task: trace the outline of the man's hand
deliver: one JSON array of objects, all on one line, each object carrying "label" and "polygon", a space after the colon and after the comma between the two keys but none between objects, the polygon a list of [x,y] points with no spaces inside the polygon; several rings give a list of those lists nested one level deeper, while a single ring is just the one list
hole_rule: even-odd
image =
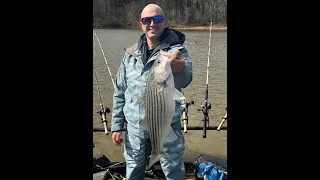
[{"label": "man's hand", "polygon": [[171,62],[172,72],[175,73],[179,72],[183,69],[185,65],[185,61],[183,57],[184,56],[181,56],[180,52],[179,52],[176,58],[176,59]]},{"label": "man's hand", "polygon": [[120,139],[120,137],[122,133],[121,131],[117,132],[113,132],[112,134],[112,138],[114,145],[121,146],[122,142],[123,144],[123,139]]}]

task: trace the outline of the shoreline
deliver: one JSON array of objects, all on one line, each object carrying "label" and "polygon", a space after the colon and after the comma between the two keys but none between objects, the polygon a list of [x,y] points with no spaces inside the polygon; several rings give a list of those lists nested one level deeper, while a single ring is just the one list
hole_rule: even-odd
[{"label": "shoreline", "polygon": [[[180,30],[210,30],[210,26],[169,26],[169,28]],[[93,26],[93,29],[140,29],[140,27],[107,27],[97,26]],[[216,25],[216,26],[213,25],[211,30],[216,30],[227,31],[227,26],[220,26]]]},{"label": "shoreline", "polygon": [[[210,28],[210,26],[194,26],[178,27],[178,26],[176,27],[172,26],[174,27],[170,27],[174,29],[185,30],[210,30]],[[213,30],[227,30],[227,26],[212,26],[211,30],[212,29]]]}]

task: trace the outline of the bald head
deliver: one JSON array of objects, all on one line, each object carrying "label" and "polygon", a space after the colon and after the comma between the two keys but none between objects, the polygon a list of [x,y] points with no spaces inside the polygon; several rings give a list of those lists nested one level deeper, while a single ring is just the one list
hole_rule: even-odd
[{"label": "bald head", "polygon": [[[160,38],[164,30],[167,26],[167,24],[168,20],[166,19],[163,11],[158,5],[154,4],[148,4],[143,10],[141,13],[141,17],[140,26],[144,33],[145,33],[147,40],[149,49],[153,48],[160,43]],[[160,17],[158,16],[162,16],[162,18]],[[144,19],[144,20],[141,19],[145,18]]]},{"label": "bald head", "polygon": [[155,4],[149,4],[142,10],[141,14],[141,18],[146,17],[150,14],[160,15],[164,17],[165,17],[163,10],[157,5]]}]

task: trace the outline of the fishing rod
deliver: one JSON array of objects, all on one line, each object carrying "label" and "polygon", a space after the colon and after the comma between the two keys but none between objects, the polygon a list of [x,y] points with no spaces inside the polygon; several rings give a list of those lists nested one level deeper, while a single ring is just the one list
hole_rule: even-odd
[{"label": "fishing rod", "polygon": [[[104,131],[107,136],[108,134],[108,130],[109,132],[107,124],[108,122],[106,118],[106,114],[109,113],[110,113],[110,109],[108,107],[104,108],[102,98],[100,93],[98,81],[97,74],[94,64],[93,62],[93,64],[94,75],[96,82],[97,90],[100,102],[100,110],[96,113],[100,114],[102,123],[103,123],[104,127]],[[93,40],[94,46],[95,48],[95,44]],[[98,39],[99,44],[100,44],[99,40]],[[99,39],[97,37],[95,38]],[[101,45],[100,46],[101,48]],[[104,53],[103,54],[104,56]],[[112,77],[111,78],[112,80]],[[112,81],[113,83],[113,80]]]},{"label": "fishing rod", "polygon": [[[209,48],[208,53],[207,70],[206,83],[205,100],[204,102],[201,102],[201,106],[203,114],[204,114],[203,125],[203,138],[206,138],[206,130],[209,129],[209,119],[208,110],[211,109],[211,105],[212,104],[208,103],[208,77],[209,73],[210,55],[211,37],[212,23],[212,18],[211,21],[210,30],[209,45],[208,43]],[[197,110],[200,111],[200,109]]]}]

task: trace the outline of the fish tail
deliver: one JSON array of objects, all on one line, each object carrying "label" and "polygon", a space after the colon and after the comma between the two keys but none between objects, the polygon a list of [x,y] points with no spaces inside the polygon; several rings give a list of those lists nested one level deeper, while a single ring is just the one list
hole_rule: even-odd
[{"label": "fish tail", "polygon": [[149,161],[149,168],[153,165],[159,161],[160,161],[161,157],[162,157],[166,156],[162,153],[158,154],[151,154]]}]

